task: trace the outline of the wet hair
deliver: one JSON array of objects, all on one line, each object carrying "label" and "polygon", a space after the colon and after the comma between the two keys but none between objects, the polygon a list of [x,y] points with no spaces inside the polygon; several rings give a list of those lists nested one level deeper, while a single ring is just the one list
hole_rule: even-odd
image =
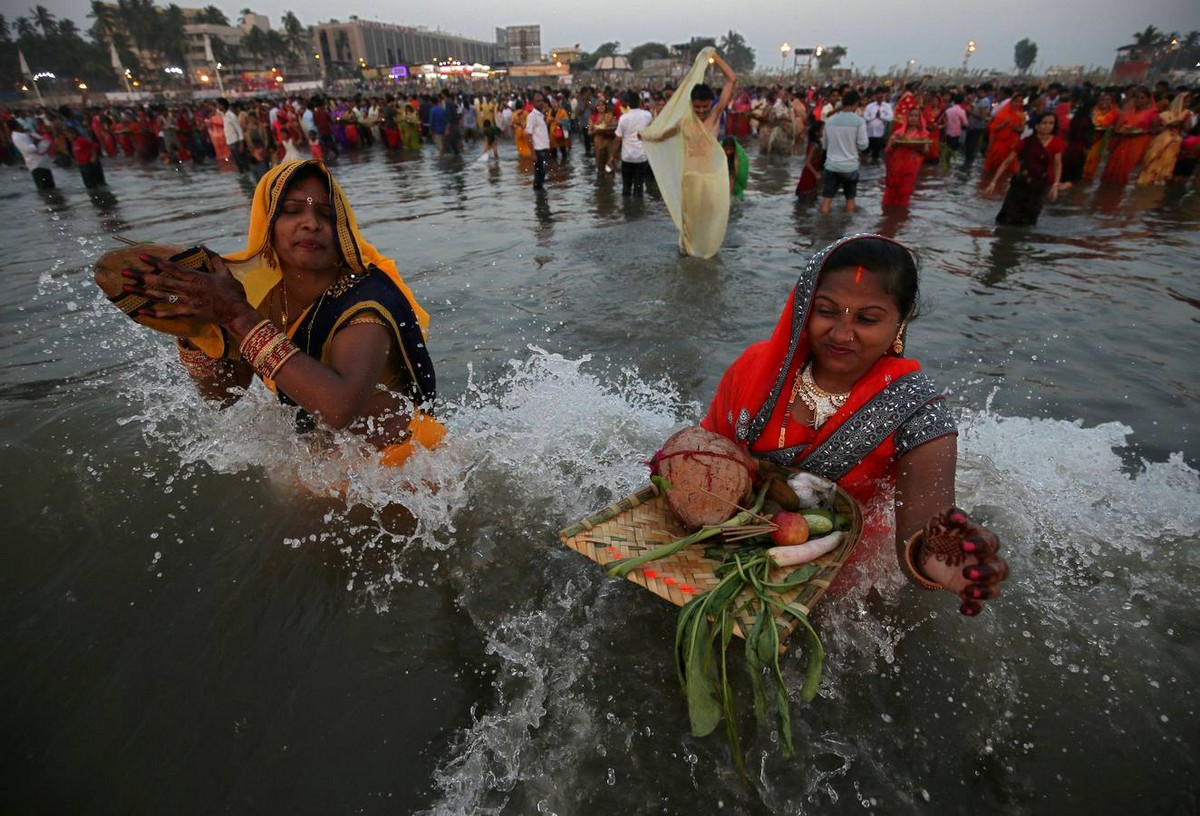
[{"label": "wet hair", "polygon": [[699,83],[692,88],[690,94],[691,101],[710,101],[714,99],[715,95],[713,89],[708,85],[703,83]]},{"label": "wet hair", "polygon": [[882,237],[871,236],[850,240],[840,246],[827,257],[823,265],[822,274],[830,270],[863,267],[877,275],[886,293],[893,297],[902,319],[911,320],[917,316],[919,302],[918,264],[915,254],[902,244]]}]

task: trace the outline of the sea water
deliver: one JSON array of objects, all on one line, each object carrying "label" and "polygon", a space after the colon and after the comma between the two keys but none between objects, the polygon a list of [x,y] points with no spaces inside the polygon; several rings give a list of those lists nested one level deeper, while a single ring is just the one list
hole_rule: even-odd
[{"label": "sea water", "polygon": [[[927,168],[908,214],[880,214],[881,172],[865,168],[860,213],[824,216],[792,197],[799,159],[753,157],[747,200],[734,204],[724,251],[710,262],[678,256],[675,232],[660,201],[629,199],[577,149],[539,197],[511,148],[492,163],[437,156],[397,157],[378,149],[334,165],[366,237],[397,263],[431,318],[430,340],[449,438],[399,471],[377,468],[352,438],[315,452],[292,432],[289,414],[259,387],[222,413],[197,398],[166,339],[128,322],[94,287],[89,266],[119,235],[227,251],[242,248],[252,187],[229,171],[107,161],[108,192],[90,197],[70,171],[56,170],[60,192],[41,196],[21,169],[4,167],[0,214],[7,296],[0,311],[3,553],[0,587],[1,800],[9,811],[114,813],[313,812],[472,814],[1196,812],[1200,795],[1196,678],[1200,673],[1200,630],[1193,610],[1200,576],[1200,440],[1196,439],[1200,197],[1194,187],[1069,190],[1032,229],[996,231],[997,200],[981,198],[975,176]],[[804,662],[797,642],[782,661],[793,696],[794,757],[782,758],[773,724],[755,725],[746,694],[741,724],[751,783],[739,780],[722,737],[692,738],[672,661],[675,609],[561,546],[556,531],[644,485],[647,458],[671,432],[700,418],[723,370],[748,343],[768,335],[808,254],[840,235],[863,230],[888,232],[921,252],[923,316],[910,326],[909,350],[944,389],[960,425],[958,503],[999,533],[1014,575],[979,619],[961,618],[954,598],[907,585],[886,549],[870,554],[844,594],[823,600],[814,618],[828,655],[819,698],[799,704]]]}]

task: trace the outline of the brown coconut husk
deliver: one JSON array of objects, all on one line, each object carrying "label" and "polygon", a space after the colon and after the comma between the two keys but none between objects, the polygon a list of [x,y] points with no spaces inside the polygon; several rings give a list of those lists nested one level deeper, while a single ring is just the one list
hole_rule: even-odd
[{"label": "brown coconut husk", "polygon": [[672,511],[688,529],[694,530],[704,526],[719,524],[731,518],[751,497],[753,486],[754,463],[746,452],[729,439],[697,426],[679,431],[667,440],[656,457],[659,474],[671,484],[665,496]]}]

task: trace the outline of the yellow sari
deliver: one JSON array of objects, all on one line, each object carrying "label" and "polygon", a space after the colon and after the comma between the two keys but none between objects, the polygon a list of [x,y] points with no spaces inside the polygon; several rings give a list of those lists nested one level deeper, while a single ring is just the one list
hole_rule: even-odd
[{"label": "yellow sari", "polygon": [[[263,252],[269,247],[270,227],[289,180],[302,168],[316,166],[328,182],[334,217],[334,231],[347,271],[350,275],[365,276],[373,269],[383,273],[395,285],[411,307],[419,325],[421,338],[427,337],[429,315],[418,303],[392,260],[384,256],[360,235],[353,211],[344,193],[321,161],[310,160],[284,163],[272,168],[260,181],[254,194],[246,249],[227,256],[231,272],[243,285],[249,303],[262,314],[268,309],[267,296],[283,278],[270,253]],[[400,439],[386,447],[383,452],[383,464],[398,465],[414,452],[414,443],[430,449],[445,435],[445,427],[420,407],[416,407],[409,426]],[[204,327],[201,334],[189,339],[211,356],[237,356],[236,347],[227,341],[219,327],[211,324]],[[289,336],[294,335],[305,322],[302,314],[289,328]],[[402,347],[401,352],[406,359],[410,352]],[[274,383],[267,381],[267,385],[274,390]]]},{"label": "yellow sari", "polygon": [[526,125],[528,113],[524,108],[519,108],[514,112],[513,121],[513,126],[515,145],[519,156],[523,158],[528,158],[533,156],[533,151],[531,146],[531,142],[526,131]]}]

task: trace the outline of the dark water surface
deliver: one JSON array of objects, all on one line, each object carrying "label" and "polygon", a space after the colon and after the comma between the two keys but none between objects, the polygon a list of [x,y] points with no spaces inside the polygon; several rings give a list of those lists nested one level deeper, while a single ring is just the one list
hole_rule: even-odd
[{"label": "dark water surface", "polygon": [[[823,216],[791,199],[799,160],[754,158],[747,201],[735,206],[724,251],[712,262],[678,257],[666,210],[655,200],[626,202],[578,151],[538,198],[510,149],[499,164],[426,156],[395,162],[379,151],[335,166],[368,239],[394,258],[432,318],[430,339],[451,434],[445,447],[398,472],[375,469],[351,442],[314,455],[291,432],[288,416],[259,388],[228,412],[214,413],[193,394],[166,341],[124,319],[91,284],[90,262],[115,244],[110,235],[240,249],[252,191],[232,173],[109,162],[110,194],[90,199],[73,172],[57,171],[60,194],[43,198],[21,170],[0,168],[0,241],[7,294],[0,312],[0,516],[5,522],[0,590],[0,810],[7,813],[864,813],[1195,813],[1200,805],[1197,587],[1200,583],[1200,391],[1200,195],[1194,187],[1068,192],[1033,229],[998,232],[990,225],[1000,202],[978,197],[975,178],[929,169],[907,218],[880,216],[878,172],[866,169],[860,214]],[[961,619],[950,596],[924,594],[900,580],[886,546],[871,557],[846,595],[824,600],[815,618],[829,654],[820,698],[793,710],[797,755],[781,759],[771,727],[743,723],[754,785],[738,782],[722,738],[691,738],[671,659],[675,611],[559,545],[556,530],[641,486],[645,459],[672,430],[698,419],[724,368],[748,342],[767,335],[807,255],[844,232],[889,231],[922,252],[925,315],[910,328],[910,349],[946,390],[960,421],[959,502],[1002,534],[1015,573],[1004,598],[977,620]],[[784,663],[788,682],[799,691],[803,663],[793,651]]]}]

